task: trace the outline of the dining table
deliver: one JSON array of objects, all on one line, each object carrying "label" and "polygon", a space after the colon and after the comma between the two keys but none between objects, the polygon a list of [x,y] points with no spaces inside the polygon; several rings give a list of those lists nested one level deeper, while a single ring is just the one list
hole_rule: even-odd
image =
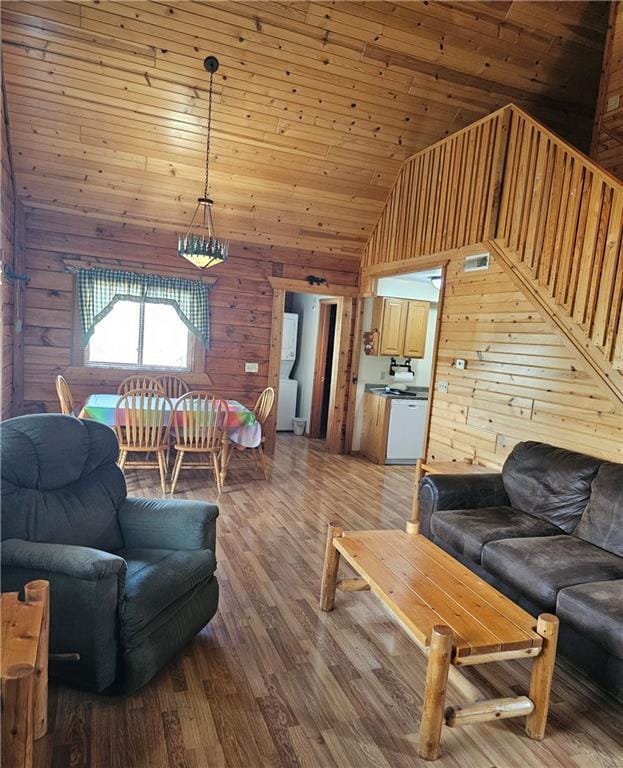
[{"label": "dining table", "polygon": [[[261,444],[262,436],[262,429],[253,412],[237,400],[226,400],[228,408],[225,429],[228,439],[224,441],[223,449],[221,457],[221,473],[224,481],[232,449],[256,448]],[[80,418],[90,419],[107,425],[111,427],[115,426],[116,410],[121,396],[117,394],[103,393],[96,393],[88,396],[79,414]],[[171,408],[175,408],[177,398],[169,398],[171,406],[165,402],[165,427],[169,423]],[[123,401],[120,405],[119,419],[122,426],[124,422]],[[177,415],[178,424],[181,424],[182,414],[178,410]]]}]

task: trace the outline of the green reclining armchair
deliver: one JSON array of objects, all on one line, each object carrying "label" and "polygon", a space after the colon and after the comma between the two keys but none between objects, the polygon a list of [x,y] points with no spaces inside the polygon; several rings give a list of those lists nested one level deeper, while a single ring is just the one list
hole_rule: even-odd
[{"label": "green reclining armchair", "polygon": [[142,686],[210,621],[218,607],[218,585],[215,573],[215,523],[219,508],[204,501],[128,498],[124,475],[116,464],[118,445],[114,431],[100,423],[57,414],[19,416],[0,424],[2,499],[2,591],[19,591],[28,582],[37,578],[49,580],[51,606],[50,653],[78,653],[80,661],[59,661],[50,665],[51,674],[99,692],[108,689],[129,694]]}]

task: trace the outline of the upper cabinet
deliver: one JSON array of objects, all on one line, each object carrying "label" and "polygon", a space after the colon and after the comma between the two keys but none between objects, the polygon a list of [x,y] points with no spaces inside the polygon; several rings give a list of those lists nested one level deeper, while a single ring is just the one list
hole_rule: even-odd
[{"label": "upper cabinet", "polygon": [[403,356],[405,357],[420,358],[424,357],[426,341],[429,312],[429,306],[428,302],[420,301],[408,301],[408,306],[404,339]]},{"label": "upper cabinet", "polygon": [[403,299],[388,297],[375,297],[373,306],[372,319],[372,329],[373,342],[366,345],[366,353],[374,355],[400,357],[422,358],[424,356],[429,310],[429,303],[424,301]]},{"label": "upper cabinet", "polygon": [[391,298],[383,298],[382,303],[382,317],[379,324],[374,327],[380,331],[379,340],[379,354],[386,356],[401,356],[403,351],[407,312],[407,305],[404,300]]}]

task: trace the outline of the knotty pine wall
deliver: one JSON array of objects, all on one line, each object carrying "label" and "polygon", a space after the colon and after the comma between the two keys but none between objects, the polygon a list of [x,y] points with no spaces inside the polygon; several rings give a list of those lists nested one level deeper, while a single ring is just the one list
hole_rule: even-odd
[{"label": "knotty pine wall", "polygon": [[[24,390],[25,410],[31,412],[59,410],[53,381],[58,373],[66,374],[79,401],[93,391],[115,391],[121,377],[104,370],[72,366],[72,325],[74,317],[73,276],[65,270],[63,259],[79,259],[91,264],[96,260],[107,266],[150,271],[154,273],[197,278],[205,274],[218,279],[210,294],[211,320],[211,348],[206,352],[205,369],[213,383],[209,387],[214,393],[251,404],[267,383],[272,309],[272,290],[268,280],[270,275],[302,280],[310,274],[325,276],[330,285],[358,285],[359,260],[281,247],[231,245],[229,262],[202,273],[176,257],[176,238],[174,232],[40,209],[27,209],[25,219],[25,250],[26,268],[31,279],[25,294],[25,357]],[[244,374],[244,361],[259,361],[259,374]],[[206,386],[199,376],[184,376],[197,386]]]},{"label": "knotty pine wall", "polygon": [[[596,161],[620,179],[623,179],[623,2],[612,2],[602,70],[602,79],[595,119],[595,126],[593,137],[592,155]],[[609,100],[618,98],[618,103],[610,109]]]},{"label": "knotty pine wall", "polygon": [[[623,463],[623,404],[617,405],[607,396],[581,357],[567,347],[560,332],[544,318],[494,259],[488,271],[468,273],[463,272],[463,253],[458,251],[451,257],[448,267],[435,379],[449,382],[448,394],[433,391],[429,451],[429,458],[460,459],[469,456],[488,466],[499,468],[515,443],[524,440],[538,440]],[[458,370],[452,364],[457,357],[467,360],[466,370]]]},{"label": "knotty pine wall", "polygon": [[[14,265],[14,239],[15,195],[12,168],[9,155],[8,133],[2,99],[1,97],[2,112],[0,120],[1,135],[1,174],[0,235],[0,258],[4,267]],[[13,414],[13,349],[14,327],[13,323],[14,303],[14,285],[3,276],[1,290],[2,312],[2,346],[0,408],[1,419],[10,418]]]}]

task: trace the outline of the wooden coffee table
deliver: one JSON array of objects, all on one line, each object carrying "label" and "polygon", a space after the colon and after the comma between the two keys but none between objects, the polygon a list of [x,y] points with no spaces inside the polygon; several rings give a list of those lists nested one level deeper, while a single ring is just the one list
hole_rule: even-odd
[{"label": "wooden coffee table", "polygon": [[[430,760],[438,759],[442,724],[451,727],[509,717],[527,716],[526,731],[530,738],[541,740],[544,736],[555,659],[559,620],[552,614],[540,614],[538,621],[422,535],[395,530],[377,531],[344,531],[338,524],[330,523],[328,532],[321,588],[320,606],[323,611],[333,610],[337,586],[346,591],[371,590],[389,610],[416,644],[429,655],[419,742],[419,755]],[[533,656],[529,695],[488,700],[444,709],[449,665],[458,667]],[[358,578],[337,579],[341,555],[358,574]]]}]

